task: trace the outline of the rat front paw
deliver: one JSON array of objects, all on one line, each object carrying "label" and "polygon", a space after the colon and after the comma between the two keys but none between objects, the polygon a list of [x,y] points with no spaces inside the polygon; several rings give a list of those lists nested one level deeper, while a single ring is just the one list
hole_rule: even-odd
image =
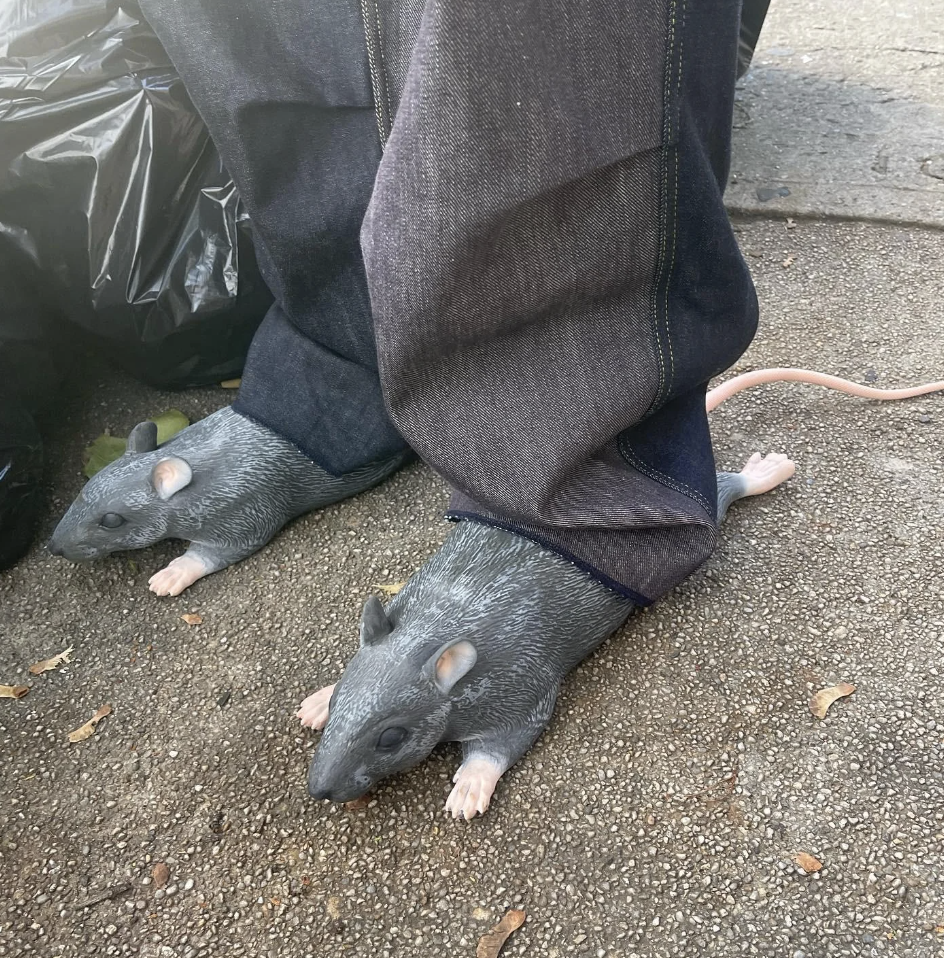
[{"label": "rat front paw", "polygon": [[149,589],[157,595],[178,595],[208,572],[203,562],[191,556],[185,555],[172,561],[169,565],[152,576],[149,580]]},{"label": "rat front paw", "polygon": [[474,759],[463,763],[454,777],[454,787],[445,805],[445,811],[455,819],[463,818],[467,820],[474,818],[476,814],[483,814],[488,807],[496,785],[503,772],[494,763],[485,759]]},{"label": "rat front paw", "polygon": [[310,695],[302,702],[296,717],[300,719],[303,726],[310,727],[317,730],[322,730],[327,722],[329,713],[329,704],[335,685],[330,685]]}]

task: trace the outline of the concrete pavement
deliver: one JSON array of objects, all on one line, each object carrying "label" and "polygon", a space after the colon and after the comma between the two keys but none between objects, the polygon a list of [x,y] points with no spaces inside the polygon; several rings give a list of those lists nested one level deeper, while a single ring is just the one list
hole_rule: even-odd
[{"label": "concrete pavement", "polygon": [[[701,572],[621,631],[569,678],[549,733],[503,781],[485,819],[456,823],[441,814],[459,749],[445,747],[421,767],[384,785],[360,811],[313,803],[305,793],[305,771],[317,737],[298,728],[291,715],[303,694],[334,679],[355,649],[358,611],[370,590],[408,577],[446,537],[444,485],[423,466],[411,467],[377,490],[296,522],[261,553],[169,600],[147,593],[147,577],[181,549],[173,544],[79,568],[37,551],[0,578],[0,682],[32,686],[21,701],[0,700],[0,956],[77,956],[473,956],[477,939],[512,906],[529,915],[502,955],[876,957],[923,958],[944,954],[944,396],[877,405],[801,386],[777,385],[735,397],[712,416],[718,464],[735,467],[754,451],[785,451],[797,461],[797,475],[782,489],[732,508],[720,550]],[[762,331],[736,370],[797,364],[888,387],[944,378],[944,238],[935,228],[770,217],[735,219],[762,301]],[[161,395],[100,370],[89,373],[53,433],[47,532],[81,487],[81,448],[107,425],[115,433],[172,404],[197,418],[229,400],[221,389]],[[868,206],[841,208],[934,227],[940,212],[913,197],[914,170],[902,182],[867,191]],[[761,43],[757,71],[768,70],[765,45],[790,45],[802,59],[810,7],[786,0]],[[790,192],[797,214],[841,213],[816,186],[816,153],[801,152],[810,190]],[[820,722],[807,709],[812,691],[842,680],[857,687]],[[739,184],[774,182],[739,129]],[[87,742],[70,745],[65,736],[107,701],[115,709]],[[74,663],[36,678],[25,669],[72,644]],[[908,142],[932,142],[942,132],[910,112]],[[841,34],[839,4],[815,14]],[[808,875],[792,861],[803,851],[823,867]],[[888,117],[878,101],[861,123]],[[157,863],[169,870],[160,889],[151,875]],[[188,627],[179,617],[196,612],[203,624]]]}]

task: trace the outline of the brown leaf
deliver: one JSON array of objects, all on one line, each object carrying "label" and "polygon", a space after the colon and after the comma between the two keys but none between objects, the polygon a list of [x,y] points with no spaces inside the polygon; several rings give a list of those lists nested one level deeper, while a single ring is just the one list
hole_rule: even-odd
[{"label": "brown leaf", "polygon": [[816,872],[822,869],[823,865],[821,861],[806,852],[801,852],[794,856],[793,861],[808,874]]},{"label": "brown leaf", "polygon": [[817,692],[809,702],[809,707],[814,716],[824,719],[831,705],[839,698],[851,695],[856,690],[855,686],[845,682],[842,682],[834,686],[823,689]]},{"label": "brown leaf", "polygon": [[511,933],[522,926],[527,914],[522,910],[510,909],[496,926],[489,932],[481,937],[478,943],[476,954],[476,958],[497,958],[505,942]]},{"label": "brown leaf", "polygon": [[370,794],[366,794],[343,804],[345,808],[351,810],[359,810],[367,807],[372,799],[371,798]]},{"label": "brown leaf", "polygon": [[201,614],[189,613],[181,616],[181,619],[190,626],[202,625],[203,621]]},{"label": "brown leaf", "polygon": [[164,887],[168,883],[170,876],[170,871],[169,866],[165,863],[161,862],[154,865],[151,874],[155,888],[159,889]]},{"label": "brown leaf", "polygon": [[400,592],[406,584],[405,580],[399,582],[384,584],[375,584],[374,587],[388,596],[393,596]]},{"label": "brown leaf", "polygon": [[794,261],[794,257],[792,255],[788,255],[782,262],[782,268],[788,268],[792,265]]},{"label": "brown leaf", "polygon": [[236,389],[240,387],[241,383],[241,378],[235,378],[220,382],[220,386],[225,389]]},{"label": "brown leaf", "polygon": [[111,706],[106,704],[97,710],[89,721],[69,734],[68,738],[71,743],[77,743],[89,738],[94,733],[96,725],[105,717],[113,712]]},{"label": "brown leaf", "polygon": [[20,685],[16,686],[6,685],[0,685],[0,698],[7,698],[20,699],[28,693],[29,687]]},{"label": "brown leaf", "polygon": [[59,665],[71,662],[71,655],[75,648],[71,646],[51,658],[35,663],[28,668],[31,675],[40,675],[47,671],[57,668]]}]

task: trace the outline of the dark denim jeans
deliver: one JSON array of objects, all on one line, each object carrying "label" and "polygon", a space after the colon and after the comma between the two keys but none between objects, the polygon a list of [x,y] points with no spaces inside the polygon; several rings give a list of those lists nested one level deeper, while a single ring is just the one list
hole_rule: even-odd
[{"label": "dark denim jeans", "polygon": [[[736,0],[461,0],[385,0],[361,4],[348,0],[144,0],[144,8],[204,116],[257,224],[268,278],[279,303],[255,338],[237,407],[287,436],[330,471],[341,472],[402,449],[403,437],[456,488],[452,514],[509,527],[567,556],[607,584],[642,604],[658,597],[704,561],[716,544],[715,472],[704,406],[705,383],[736,360],[753,336],[757,312],[754,291],[721,202],[728,169],[740,6]],[[367,286],[357,242],[360,221]]]},{"label": "dark denim jeans", "polygon": [[276,300],[254,339],[235,407],[287,437],[330,472],[339,475],[407,448],[386,414],[379,380],[368,293],[358,237],[381,154],[360,6],[351,0],[143,0],[141,8],[173,60],[250,212],[261,269]]}]

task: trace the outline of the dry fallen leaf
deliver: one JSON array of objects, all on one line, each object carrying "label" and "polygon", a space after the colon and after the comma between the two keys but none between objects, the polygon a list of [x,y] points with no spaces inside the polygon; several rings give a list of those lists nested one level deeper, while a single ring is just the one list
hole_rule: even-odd
[{"label": "dry fallen leaf", "polygon": [[834,686],[820,690],[814,695],[809,704],[810,711],[818,718],[824,719],[831,705],[839,698],[851,695],[857,688],[849,683],[843,682]]},{"label": "dry fallen leaf", "polygon": [[180,617],[185,623],[191,626],[202,624],[203,620],[201,615],[197,614],[185,614]]},{"label": "dry fallen leaf", "polygon": [[794,257],[792,255],[788,255],[782,262],[782,268],[788,268],[792,265],[794,261]]},{"label": "dry fallen leaf", "polygon": [[159,889],[164,887],[170,879],[170,871],[169,866],[165,863],[161,862],[154,865],[151,874],[155,888]]},{"label": "dry fallen leaf", "polygon": [[241,384],[241,378],[235,378],[220,382],[220,386],[225,389],[237,389]]},{"label": "dry fallen leaf", "polygon": [[105,717],[113,712],[111,706],[106,704],[97,710],[89,721],[72,732],[68,736],[70,742],[75,743],[83,741],[88,738],[94,733],[96,725]]},{"label": "dry fallen leaf", "polygon": [[822,869],[823,865],[818,859],[805,852],[800,852],[794,857],[793,861],[808,874],[816,872]]},{"label": "dry fallen leaf", "polygon": [[372,799],[369,794],[365,794],[356,799],[344,803],[344,808],[351,810],[359,810],[367,807]]},{"label": "dry fallen leaf", "polygon": [[8,698],[19,699],[26,695],[29,690],[29,687],[20,685],[16,686],[6,685],[0,685],[0,698]]},{"label": "dry fallen leaf", "polygon": [[71,646],[51,658],[35,663],[29,667],[30,674],[39,675],[47,671],[55,669],[61,664],[65,664],[71,662],[71,655],[75,648]]},{"label": "dry fallen leaf", "polygon": [[505,942],[512,932],[521,927],[525,920],[526,914],[523,910],[511,909],[505,915],[499,923],[489,932],[481,937],[478,943],[476,954],[476,958],[496,958],[501,950]]},{"label": "dry fallen leaf", "polygon": [[401,581],[399,582],[384,584],[375,584],[374,587],[388,596],[393,596],[400,592],[407,582]]}]

